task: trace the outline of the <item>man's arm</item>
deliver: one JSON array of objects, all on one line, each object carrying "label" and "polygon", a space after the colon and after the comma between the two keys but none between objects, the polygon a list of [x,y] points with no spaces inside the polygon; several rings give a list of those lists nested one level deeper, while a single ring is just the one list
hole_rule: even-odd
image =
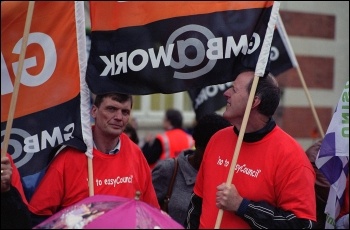
[{"label": "man's arm", "polygon": [[252,201],[240,196],[234,184],[228,185],[222,182],[217,188],[218,190],[216,200],[216,204],[218,208],[222,208],[224,211],[233,212],[238,216],[239,216],[243,219],[249,224],[251,228],[263,228],[286,229],[294,228],[297,229],[312,229],[316,223],[311,220],[301,218],[297,218],[294,213],[290,211],[286,211],[278,207],[271,205],[265,201]]},{"label": "man's arm", "polygon": [[245,220],[249,224],[251,228],[259,229],[263,228],[286,229],[312,229],[315,223],[311,220],[306,219],[298,218],[291,212],[280,209],[268,204],[268,203],[263,201],[259,202],[255,202],[244,199],[243,200],[236,213],[236,214]]}]

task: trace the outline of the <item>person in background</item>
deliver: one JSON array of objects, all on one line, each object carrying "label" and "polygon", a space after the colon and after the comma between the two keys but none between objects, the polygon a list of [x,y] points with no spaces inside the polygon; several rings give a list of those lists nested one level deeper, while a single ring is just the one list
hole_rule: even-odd
[{"label": "person in background", "polygon": [[326,218],[325,209],[327,202],[330,186],[329,182],[328,181],[321,171],[319,170],[315,164],[315,161],[323,140],[324,139],[320,139],[313,144],[305,151],[308,158],[311,163],[316,174],[316,179],[314,187],[315,187],[316,198],[316,202],[317,222],[315,228],[319,229],[323,229],[325,228]]},{"label": "person in background", "polygon": [[142,146],[142,150],[149,164],[151,169],[153,169],[158,160],[175,157],[179,155],[182,150],[189,149],[194,147],[194,142],[192,136],[185,132],[183,128],[183,118],[181,112],[175,109],[168,109],[165,114],[163,122],[163,128],[165,132],[157,134],[155,138],[151,135],[146,137],[144,145]]},{"label": "person in background", "polygon": [[278,106],[280,99],[280,89],[276,80],[270,73],[259,78],[255,93],[252,101],[250,112],[242,142],[234,169],[234,175],[230,183],[226,183],[229,173],[244,115],[255,76],[254,70],[243,70],[233,82],[232,86],[223,93],[228,102],[223,115],[234,127],[224,128],[213,135],[206,148],[201,166],[199,170],[188,210],[188,216],[185,224],[185,228],[214,228],[218,215],[219,210],[222,209],[223,213],[220,223],[220,228],[241,229],[247,228],[302,229],[312,229],[316,220],[316,206],[314,185],[315,181],[315,173],[301,145],[275,123],[273,116]]},{"label": "person in background", "polygon": [[[194,127],[193,132],[193,136],[195,143],[195,149],[191,149],[181,152],[177,158],[178,160],[178,170],[176,176],[170,201],[168,204],[168,214],[182,226],[187,216],[187,209],[191,196],[196,178],[203,156],[204,151],[207,144],[212,135],[221,129],[232,125],[220,115],[214,114],[209,114],[202,117]],[[166,196],[167,192],[174,170],[174,160],[171,158],[158,162],[152,172],[152,179],[159,203],[161,206]]]},{"label": "person in background", "polygon": [[1,229],[28,229],[32,228],[31,215],[28,208],[28,203],[24,193],[20,176],[17,167],[16,167],[10,154],[7,153],[5,157],[1,157]]},{"label": "person in background", "polygon": [[[92,128],[93,140],[93,176],[94,194],[110,195],[114,195],[133,199],[137,191],[141,192],[140,200],[159,209],[159,206],[154,188],[152,182],[151,173],[147,162],[141,150],[123,131],[128,123],[133,103],[132,96],[118,93],[107,93],[109,94],[97,95],[91,110],[91,114],[95,120],[95,124]],[[35,218],[36,222],[41,221],[63,209],[68,207],[76,203],[89,196],[88,169],[88,158],[85,153],[68,146],[62,150],[57,155],[50,164],[43,178],[36,189],[30,202],[29,207]]]},{"label": "person in background", "polygon": [[139,143],[139,138],[136,130],[129,122],[126,126],[124,131],[133,142],[138,145]]}]

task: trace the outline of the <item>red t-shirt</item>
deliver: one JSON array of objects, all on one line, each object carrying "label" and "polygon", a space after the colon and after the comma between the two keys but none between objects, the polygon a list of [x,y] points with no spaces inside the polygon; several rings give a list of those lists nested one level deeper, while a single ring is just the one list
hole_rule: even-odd
[{"label": "red t-shirt", "polygon": [[[109,155],[101,152],[94,148],[93,151],[93,174],[94,194],[113,195],[130,198],[135,198],[136,190],[141,192],[140,200],[158,208],[159,206],[152,182],[151,172],[147,162],[139,147],[133,142],[124,133],[120,135],[121,145],[119,152],[113,155]],[[36,190],[30,202],[30,210],[37,215],[51,215],[63,209],[76,203],[89,196],[88,179],[88,169],[87,156],[83,153],[73,148],[66,148],[56,156],[48,168],[46,173]]]},{"label": "red t-shirt", "polygon": [[[253,143],[242,142],[233,177],[232,182],[236,187],[241,196],[252,201],[265,201],[272,205],[294,213],[299,218],[304,218],[316,221],[316,206],[314,186],[315,182],[315,173],[302,147],[292,138],[277,126],[261,140]],[[203,198],[202,211],[200,219],[200,228],[214,228],[219,209],[216,206],[216,187],[221,183],[226,182],[238,137],[234,132],[231,126],[217,132],[211,139],[206,148],[203,160],[197,178],[194,189],[195,194]],[[248,224],[240,217],[231,212],[224,211],[220,227],[223,228],[250,228]]]}]

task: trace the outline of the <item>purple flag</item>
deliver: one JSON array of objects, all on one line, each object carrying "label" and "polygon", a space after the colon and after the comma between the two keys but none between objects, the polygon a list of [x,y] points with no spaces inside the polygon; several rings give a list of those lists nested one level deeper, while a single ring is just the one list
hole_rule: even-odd
[{"label": "purple flag", "polygon": [[344,201],[345,190],[347,177],[349,173],[349,81],[347,81],[334,113],[326,134],[322,143],[315,162],[316,165],[328,180],[331,185],[326,207],[324,212],[327,214],[326,229],[335,229],[335,221],[339,214],[342,205]]}]

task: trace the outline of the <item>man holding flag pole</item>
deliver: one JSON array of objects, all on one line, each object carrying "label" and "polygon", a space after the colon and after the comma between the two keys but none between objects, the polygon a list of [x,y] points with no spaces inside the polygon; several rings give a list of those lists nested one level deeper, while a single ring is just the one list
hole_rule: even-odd
[{"label": "man holding flag pole", "polygon": [[[253,69],[243,69],[233,82],[232,87],[225,91],[224,95],[227,101],[226,109],[223,116],[233,124],[234,128],[227,128],[217,132],[210,140],[205,151],[201,167],[199,171],[189,207],[187,220],[185,224],[187,228],[247,228],[301,228],[311,229],[316,219],[316,207],[314,186],[315,180],[315,173],[301,146],[289,135],[277,126],[272,116],[277,108],[280,100],[280,90],[277,82],[271,74],[264,73],[269,51],[262,52],[271,46],[272,34],[271,29],[275,24],[278,11],[274,5],[271,13],[269,25],[264,41],[264,46],[260,54],[255,73]],[[222,182],[228,173],[226,183]],[[219,208],[219,214],[215,216],[217,208]],[[233,179],[233,172],[237,173]],[[231,153],[235,147],[235,153]]]},{"label": "man holding flag pole", "polygon": [[[278,106],[280,93],[277,83],[272,75],[263,76],[259,81],[252,104],[250,115],[237,162],[234,168],[235,175],[229,184],[224,183],[230,167],[232,167],[232,151],[239,140],[238,134],[242,128],[242,123],[244,112],[254,75],[254,70],[242,72],[233,83],[232,87],[224,93],[227,100],[227,105],[223,116],[233,124],[234,128],[226,128],[216,133],[209,142],[205,151],[201,167],[198,173],[190,205],[186,224],[187,228],[214,228],[217,207],[223,212],[221,228],[228,228],[302,228],[311,229],[316,218],[316,207],[314,186],[315,180],[315,173],[301,146],[289,135],[277,126],[272,116]],[[236,151],[233,157],[238,157]]]}]

